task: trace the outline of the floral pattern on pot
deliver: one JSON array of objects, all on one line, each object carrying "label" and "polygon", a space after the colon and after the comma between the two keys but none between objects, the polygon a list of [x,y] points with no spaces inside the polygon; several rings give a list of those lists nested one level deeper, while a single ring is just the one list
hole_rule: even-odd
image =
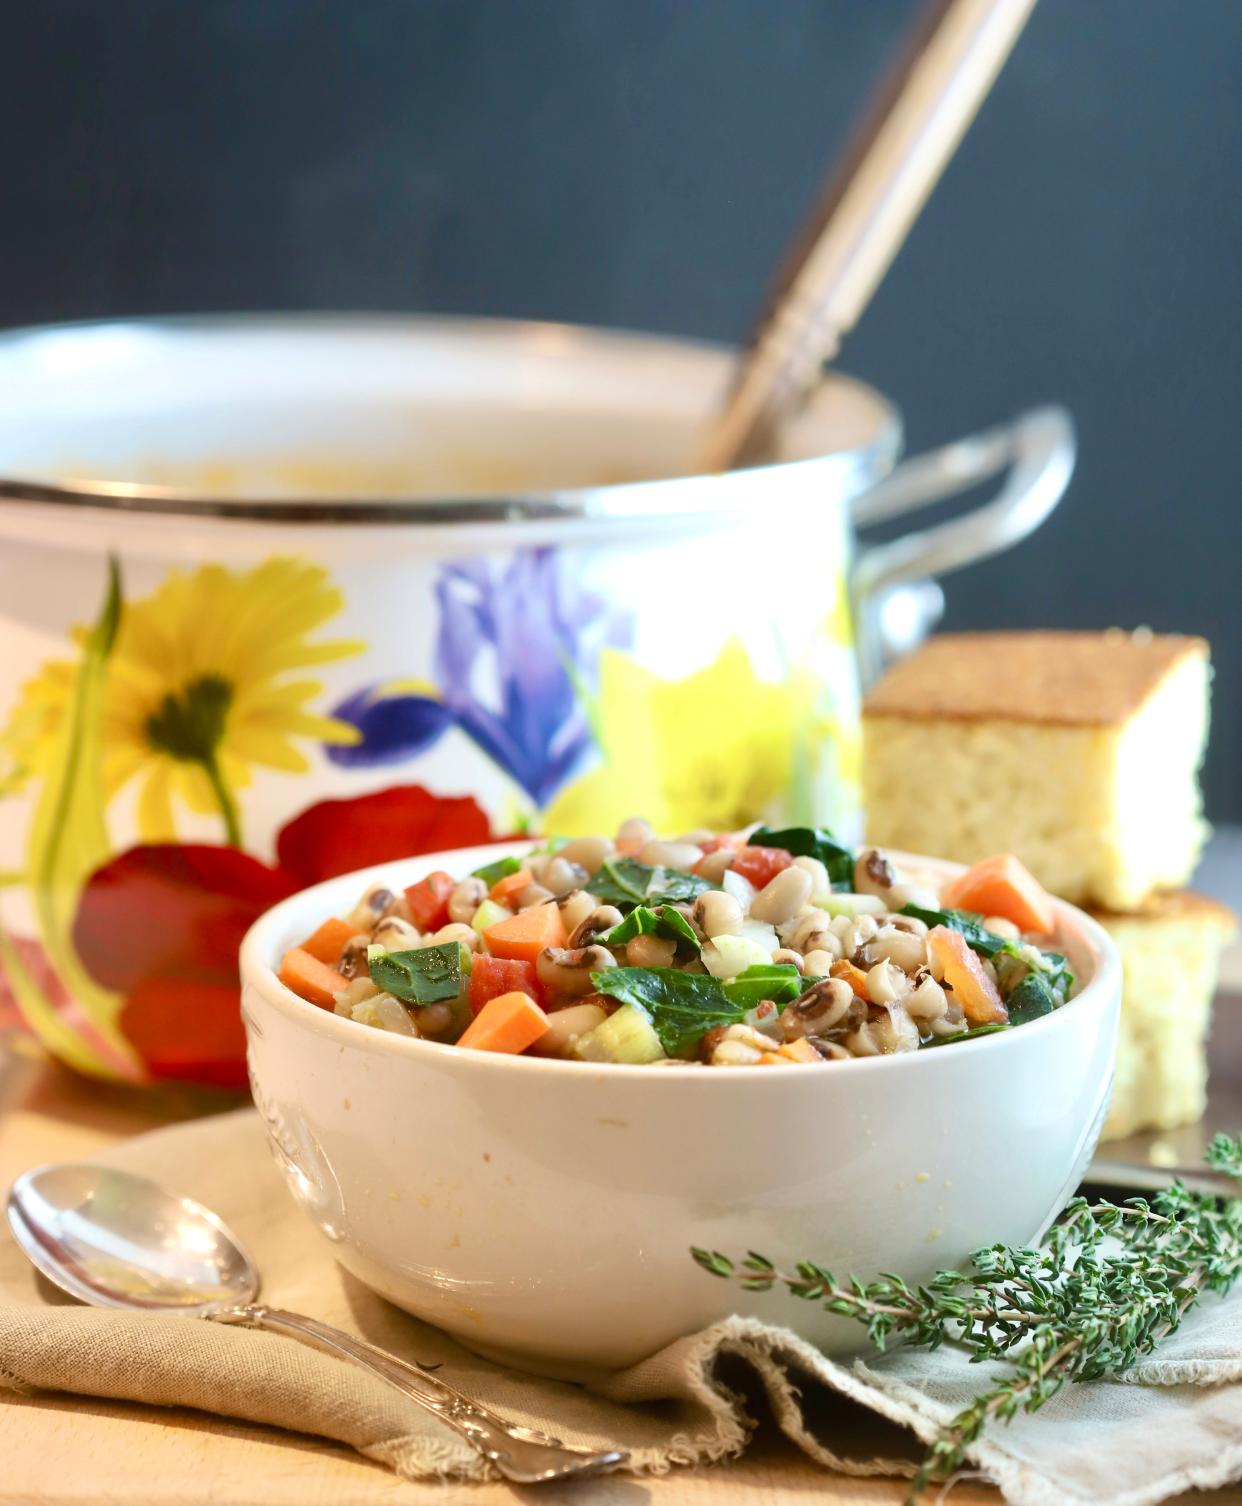
[{"label": "floral pattern on pot", "polygon": [[[127,600],[114,563],[96,623],[72,630],[73,655],[53,654],[23,686],[0,734],[0,797],[22,802],[15,855],[0,876],[0,1027],[16,1010],[48,1049],[83,1073],[136,1080],[165,1076],[238,1088],[246,1082],[235,958],[241,935],[266,907],[299,888],[347,870],[533,829],[569,835],[610,828],[640,809],[666,831],[736,828],[757,817],[817,818],[824,787],[849,779],[857,728],[835,690],[853,675],[844,586],[828,579],[793,612],[750,611],[730,630],[635,579],[623,557],[534,548],[427,566],[419,587],[434,612],[431,632],[408,644],[390,610],[374,645],[324,631],[348,604],[322,565],[281,555],[240,570],[217,564],[170,572]],[[342,669],[362,655],[391,670],[343,695]],[[409,779],[434,773],[457,786],[448,796]],[[302,797],[282,780],[314,771]],[[378,770],[394,770],[391,787],[375,789]],[[661,601],[659,610],[617,605]]]},{"label": "floral pattern on pot", "polygon": [[666,680],[623,655],[607,651],[601,657],[598,709],[603,758],[598,767],[570,786],[547,808],[546,829],[570,834],[614,830],[626,818],[641,810],[660,832],[740,829],[790,793],[798,747],[807,731],[827,730],[810,728],[813,714],[801,676],[772,684],[759,678],[743,643],[731,637],[710,665],[682,679]]},{"label": "floral pattern on pot", "polygon": [[[0,796],[23,794],[30,810],[22,869],[4,874],[4,891],[23,895],[34,934],[0,922],[0,1008],[17,1011],[49,1051],[86,1074],[135,1080],[167,1076],[237,1088],[246,1084],[235,955],[243,933],[265,908],[301,887],[364,862],[492,839],[489,818],[470,796],[442,798],[415,784],[312,805],[281,828],[274,867],[242,851],[242,799],[256,767],[294,775],[312,767],[299,741],[342,747],[361,739],[355,725],[312,709],[324,688],[304,671],[360,652],[366,645],[314,636],[344,603],[322,567],[295,558],[272,558],[245,572],[210,564],[188,574],[173,570],[151,595],[126,602],[118,565],[110,566],[104,604],[94,627],[74,630],[77,658],[52,660],[25,686],[0,736]],[[136,787],[133,821],[142,844],[118,852],[109,829],[109,809],[129,786]],[[224,844],[176,842],[180,807],[218,818]]]},{"label": "floral pattern on pot", "polygon": [[[114,639],[108,644],[100,707],[103,794],[108,802],[132,781],[138,786],[137,822],[144,841],[159,842],[176,839],[178,802],[199,814],[219,814],[227,842],[238,847],[243,841],[236,794],[250,783],[255,766],[300,774],[311,766],[296,742],[302,738],[348,745],[360,736],[349,722],[314,714],[307,705],[323,692],[320,682],[290,675],[362,652],[363,642],[313,641],[311,635],[342,608],[343,599],[319,566],[279,556],[241,573],[210,564],[188,574],[174,570],[151,596],[122,604],[118,598]],[[53,661],[27,686],[2,741],[22,773],[45,774],[64,732],[80,667],[72,661]],[[88,635],[80,628],[74,635],[84,645]]]},{"label": "floral pattern on pot", "polygon": [[602,595],[585,589],[555,549],[545,547],[518,551],[501,561],[481,560],[449,564],[441,569],[435,587],[439,613],[434,659],[439,688],[421,683],[367,687],[335,706],[334,715],[358,728],[359,742],[329,748],[329,757],[346,766],[403,762],[428,748],[451,726],[458,726],[518,787],[537,810],[543,808],[588,758],[597,741],[590,714],[600,651],[628,646],[633,633],[630,617]]},{"label": "floral pattern on pot", "polygon": [[91,977],[120,998],[119,1028],[150,1074],[237,1089],[246,1085],[244,1032],[240,1015],[236,959],[243,935],[263,911],[299,889],[355,868],[423,852],[494,840],[486,815],[470,797],[443,799],[418,786],[400,786],[361,797],[317,803],[285,826],[277,838],[278,863],[272,867],[234,848],[205,845],[148,845],[129,849],[92,874],[82,893],[73,928],[73,943]]}]

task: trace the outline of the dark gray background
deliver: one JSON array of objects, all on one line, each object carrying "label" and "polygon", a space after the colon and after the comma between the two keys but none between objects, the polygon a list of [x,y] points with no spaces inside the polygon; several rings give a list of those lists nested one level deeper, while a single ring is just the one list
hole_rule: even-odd
[{"label": "dark gray background", "polygon": [[[745,332],[773,265],[812,197],[824,165],[911,12],[908,0],[29,0],[1,7],[0,323],[154,311],[278,308],[419,309],[546,317],[735,339]],[[1070,494],[1046,529],[1017,553],[951,579],[950,625],[1146,625],[1208,634],[1219,666],[1207,800],[1215,819],[1242,818],[1242,649],[1237,578],[1242,529],[1235,497],[1242,465],[1239,272],[1242,267],[1242,7],[1233,0],[1045,0],[841,363],[898,399],[916,449],[971,431],[1036,400],[1064,400],[1080,423],[1081,463]]]}]

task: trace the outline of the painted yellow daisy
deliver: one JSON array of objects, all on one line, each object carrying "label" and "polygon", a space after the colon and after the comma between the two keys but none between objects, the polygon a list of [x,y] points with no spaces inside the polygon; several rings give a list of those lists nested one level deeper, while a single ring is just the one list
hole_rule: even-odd
[{"label": "painted yellow daisy", "polygon": [[806,710],[804,691],[797,683],[773,684],[759,679],[743,644],[734,637],[709,666],[677,682],[663,679],[610,648],[601,653],[597,709],[605,763],[563,791],[545,814],[544,829],[565,834],[612,830],[628,816],[640,813],[660,831],[675,832],[701,827],[734,830],[757,818],[787,791],[793,751]]},{"label": "painted yellow daisy", "polygon": [[[148,843],[176,839],[176,802],[198,813],[220,813],[228,842],[240,846],[241,834],[236,792],[249,784],[255,766],[300,773],[311,767],[296,739],[348,744],[359,736],[350,724],[312,712],[308,705],[323,692],[321,682],[297,673],[357,653],[366,645],[345,641],[310,641],[315,630],[341,610],[344,600],[322,568],[295,558],[275,557],[243,572],[209,564],[189,573],[174,570],[152,595],[124,604],[117,640],[107,665],[102,728],[104,789],[109,799],[133,780],[138,784],[137,816],[140,835]],[[38,768],[61,723],[75,666],[56,660],[28,684],[1,741],[16,768]]]}]

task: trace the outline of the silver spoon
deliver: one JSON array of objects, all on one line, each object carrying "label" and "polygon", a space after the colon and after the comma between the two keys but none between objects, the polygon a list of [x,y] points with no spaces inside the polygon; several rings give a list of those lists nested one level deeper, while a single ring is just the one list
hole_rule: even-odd
[{"label": "silver spoon", "polygon": [[133,1311],[176,1313],[223,1323],[262,1328],[288,1335],[350,1360],[391,1385],[441,1419],[512,1482],[534,1484],[611,1471],[628,1457],[622,1450],[593,1451],[569,1446],[554,1438],[510,1422],[464,1396],[425,1371],[359,1339],[309,1317],[256,1304],[260,1275],[234,1236],[218,1217],[193,1200],[169,1194],[148,1179],[98,1165],[66,1163],[28,1171],[14,1183],[7,1201],[8,1218],[18,1244],[41,1273],[68,1294],[90,1305]]}]

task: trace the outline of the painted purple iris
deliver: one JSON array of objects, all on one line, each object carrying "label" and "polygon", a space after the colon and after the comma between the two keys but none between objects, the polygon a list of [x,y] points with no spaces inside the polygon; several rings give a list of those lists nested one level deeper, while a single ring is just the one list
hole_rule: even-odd
[{"label": "painted purple iris", "polygon": [[397,762],[430,747],[447,725],[456,724],[514,779],[536,806],[544,806],[576,770],[594,743],[585,697],[594,692],[599,653],[603,647],[627,645],[631,632],[629,617],[567,575],[555,550],[544,548],[517,552],[505,561],[474,560],[443,566],[435,587],[440,616],[434,667],[442,698],[382,695],[382,686],[363,691],[334,708],[336,715],[355,724],[363,734],[360,745],[328,748],[330,758],[352,765]]},{"label": "painted purple iris", "polygon": [[333,715],[355,726],[361,734],[361,741],[352,745],[327,745],[326,751],[331,760],[343,766],[368,767],[402,762],[430,747],[453,722],[453,716],[439,700],[414,694],[386,695],[382,686],[370,686],[346,698],[333,708]]}]

